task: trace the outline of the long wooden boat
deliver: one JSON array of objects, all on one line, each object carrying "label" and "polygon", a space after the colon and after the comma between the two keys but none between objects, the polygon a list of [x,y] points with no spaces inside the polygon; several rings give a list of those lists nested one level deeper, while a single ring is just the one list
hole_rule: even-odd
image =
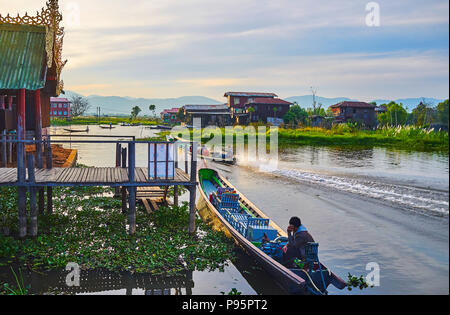
[{"label": "long wooden boat", "polygon": [[[235,193],[239,195],[239,203],[240,211],[253,218],[270,219],[229,182],[216,171],[208,168],[199,169],[197,179],[200,193],[200,197],[197,206],[199,213],[203,220],[211,224],[214,229],[223,231],[229,237],[233,237],[236,243],[240,246],[257,261],[272,278],[286,291],[291,294],[327,294],[326,288],[331,284],[340,289],[346,288],[347,283],[340,278],[319,262],[316,267],[320,264],[321,269],[313,271],[308,271],[298,268],[289,269],[276,259],[268,254],[262,249],[261,245],[251,241],[230,221],[230,216],[228,216],[228,221],[215,204],[210,200],[211,193],[214,195],[218,188],[224,189],[229,188]],[[275,229],[278,239],[287,239],[287,234],[282,229],[271,220],[269,220],[269,225],[272,230]]]},{"label": "long wooden boat", "polygon": [[105,129],[112,129],[116,127],[114,126],[105,126],[99,125],[100,128]]},{"label": "long wooden boat", "polygon": [[89,129],[87,126],[86,129],[81,129],[83,130],[78,129],[74,129],[64,128],[64,130],[72,133],[79,132],[88,132],[89,130]]},{"label": "long wooden boat", "polygon": [[219,163],[230,165],[235,165],[236,163],[236,158],[227,158],[220,154],[215,154],[205,155],[198,153],[197,155],[198,159],[202,159],[209,160],[214,162]]}]

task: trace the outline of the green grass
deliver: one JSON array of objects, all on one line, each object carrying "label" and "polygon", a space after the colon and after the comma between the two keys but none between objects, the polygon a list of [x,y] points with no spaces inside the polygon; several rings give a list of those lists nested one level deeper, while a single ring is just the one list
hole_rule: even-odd
[{"label": "green grass", "polygon": [[[354,127],[346,125],[337,125],[331,129],[315,128],[311,128],[289,129],[279,128],[278,133],[278,141],[279,145],[301,145],[324,146],[346,146],[369,147],[389,147],[391,148],[418,151],[439,152],[449,152],[449,139],[448,132],[440,131],[436,132],[412,126],[402,127],[388,127],[380,128],[376,131],[368,130],[360,130]],[[224,128],[221,128],[222,142],[228,136],[233,136],[235,141],[243,141],[247,142],[249,135],[257,137],[257,132],[249,132],[240,128],[234,131],[228,131]],[[196,139],[201,136],[202,144],[212,139],[211,135],[204,131],[200,136],[200,130],[186,131],[177,135],[186,139],[193,135]],[[268,130],[266,133],[268,144],[270,137],[270,133]]]},{"label": "green grass", "polygon": [[161,120],[147,117],[138,117],[135,119],[131,119],[128,117],[101,117],[99,121],[96,116],[85,116],[81,117],[74,117],[70,122],[65,119],[51,119],[51,125],[54,126],[82,125],[98,125],[96,124],[105,125],[109,125],[109,123],[114,124],[112,125],[117,125],[123,122],[128,123],[138,124],[145,125],[156,125],[161,124]]}]

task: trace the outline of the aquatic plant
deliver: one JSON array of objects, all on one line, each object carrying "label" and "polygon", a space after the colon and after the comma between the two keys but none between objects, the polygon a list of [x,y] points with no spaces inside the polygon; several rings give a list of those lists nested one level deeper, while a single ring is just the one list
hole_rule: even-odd
[{"label": "aquatic plant", "polygon": [[[348,273],[348,277],[347,288],[350,292],[354,288],[358,288],[358,286],[360,290],[362,290],[369,287],[369,286],[364,277],[361,275],[359,278]],[[370,287],[374,287],[372,286],[370,286]]]},{"label": "aquatic plant", "polygon": [[18,277],[14,270],[11,266],[11,270],[15,280],[15,288],[14,286],[10,286],[8,283],[4,283],[3,286],[3,290],[6,295],[28,295],[29,290],[29,286],[25,286],[21,270],[19,267],[19,275]]},{"label": "aquatic plant", "polygon": [[[38,224],[39,237],[22,240],[0,234],[0,262],[7,264],[15,262],[37,268],[53,269],[64,268],[68,262],[76,262],[84,269],[104,268],[111,271],[119,271],[148,272],[154,274],[174,274],[184,269],[195,270],[222,270],[232,256],[233,244],[222,233],[214,231],[200,220],[197,219],[198,235],[192,236],[187,232],[189,212],[186,202],[179,207],[163,207],[149,216],[139,204],[136,217],[137,227],[136,235],[131,236],[126,233],[126,214],[121,213],[121,201],[111,197],[114,189],[98,187],[54,188],[54,214],[39,215]],[[0,201],[0,216],[16,217],[16,209],[3,207],[10,200],[1,190]],[[17,226],[8,220],[7,223],[12,235],[17,234]]]},{"label": "aquatic plant", "polygon": [[[241,295],[242,293],[235,288],[232,288],[228,293],[227,295]],[[221,291],[221,294],[224,295],[225,295],[225,292]]]}]

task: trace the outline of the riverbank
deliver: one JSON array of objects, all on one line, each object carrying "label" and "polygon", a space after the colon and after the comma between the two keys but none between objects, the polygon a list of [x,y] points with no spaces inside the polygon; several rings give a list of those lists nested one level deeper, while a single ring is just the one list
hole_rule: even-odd
[{"label": "riverbank", "polygon": [[51,119],[51,126],[59,126],[82,125],[109,125],[110,123],[113,125],[118,125],[122,123],[128,124],[139,125],[148,125],[148,126],[161,124],[160,119],[151,118],[147,117],[138,117],[134,119],[130,119],[130,117],[100,117],[100,119],[95,116],[85,116],[81,117],[74,117],[70,120],[62,119]]},{"label": "riverbank", "polygon": [[179,207],[161,207],[159,211],[149,215],[139,205],[136,217],[137,227],[136,236],[129,236],[126,231],[126,214],[121,213],[121,201],[112,197],[113,190],[109,188],[95,187],[86,187],[74,188],[54,188],[54,213],[39,215],[38,237],[21,240],[14,237],[17,233],[17,211],[15,207],[17,194],[14,188],[0,188],[0,266],[18,265],[35,270],[62,270],[70,261],[79,264],[82,270],[94,270],[101,269],[116,272],[148,273],[154,275],[172,276],[187,270],[222,270],[232,255],[233,244],[221,233],[215,232],[200,220],[197,220],[198,234],[192,237],[188,233],[189,212],[186,203]]},{"label": "riverbank", "polygon": [[400,127],[396,128],[380,128],[375,131],[363,130],[354,130],[342,128],[334,128],[329,130],[321,128],[309,128],[290,130],[292,129],[279,129],[279,138],[280,142],[290,144],[292,143],[306,145],[316,145],[331,146],[335,145],[348,146],[371,146],[388,147],[409,150],[424,151],[428,152],[437,151],[449,152],[449,139],[448,132],[440,131],[435,132],[413,127]]},{"label": "riverbank", "polygon": [[[442,131],[433,131],[411,126],[382,128],[375,130],[360,130],[355,128],[351,128],[346,125],[337,125],[331,129],[317,128],[308,128],[292,129],[278,128],[278,145],[294,145],[327,146],[356,147],[382,147],[407,150],[411,151],[434,152],[449,152],[449,137],[448,132]],[[243,141],[247,144],[249,136],[254,137],[258,137],[258,132],[250,126],[250,128],[245,128],[238,125],[236,128],[229,130],[225,128],[219,128],[224,142],[226,137],[234,137],[235,142]],[[201,138],[203,144],[214,138],[211,134],[209,138],[205,132],[211,133],[215,130],[203,130],[201,134],[199,129],[193,130],[186,130],[176,135],[185,139],[190,137]],[[266,133],[267,143],[269,143],[270,137],[269,129]]]}]

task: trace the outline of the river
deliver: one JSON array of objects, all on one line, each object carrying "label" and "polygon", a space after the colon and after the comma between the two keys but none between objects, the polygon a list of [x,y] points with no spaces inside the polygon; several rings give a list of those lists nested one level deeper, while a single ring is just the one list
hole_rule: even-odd
[{"label": "river", "polygon": [[[239,161],[237,166],[226,166],[213,163],[209,165],[218,169],[243,193],[284,229],[291,216],[298,215],[320,245],[320,260],[344,279],[349,272],[358,276],[367,274],[366,265],[375,262],[380,268],[380,285],[363,291],[355,290],[350,292],[331,289],[330,294],[449,294],[449,154],[400,151],[382,148],[354,148],[348,149],[328,147],[292,146],[279,148],[278,168],[269,170],[256,164]],[[281,293],[270,279],[247,268],[248,263],[239,263],[247,258],[240,255],[238,263],[229,265],[224,272],[194,272],[192,294],[219,294],[235,287],[244,294]],[[79,152],[78,162],[86,165],[113,166],[115,159],[113,144],[72,144]],[[143,127],[117,127],[108,131],[95,126],[90,126],[90,134],[145,137],[154,135],[154,130]],[[137,145],[137,165],[145,165],[146,147]],[[53,127],[50,133],[57,134],[66,133],[62,127]],[[80,129],[84,126],[73,126]]]}]

